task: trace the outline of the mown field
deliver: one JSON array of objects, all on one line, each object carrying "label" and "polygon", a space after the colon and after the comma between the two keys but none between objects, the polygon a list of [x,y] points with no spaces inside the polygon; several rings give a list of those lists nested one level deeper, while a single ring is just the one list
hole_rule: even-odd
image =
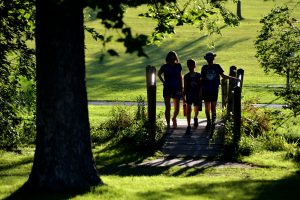
[{"label": "mown field", "polygon": [[[146,96],[145,83],[145,66],[152,65],[158,69],[164,62],[165,56],[170,50],[174,50],[178,53],[180,61],[183,66],[183,73],[187,73],[186,60],[193,57],[197,62],[197,70],[200,71],[201,66],[206,63],[203,57],[206,51],[213,51],[217,53],[216,62],[220,63],[224,69],[225,73],[229,73],[229,67],[234,65],[245,70],[245,74],[243,96],[244,99],[256,99],[261,103],[283,103],[279,98],[278,101],[272,92],[276,89],[273,86],[285,84],[285,78],[272,74],[265,74],[259,64],[255,57],[256,51],[253,45],[261,25],[258,21],[276,5],[282,5],[285,3],[291,6],[296,4],[296,0],[285,1],[281,0],[273,1],[252,0],[252,1],[242,1],[242,15],[244,18],[238,27],[226,27],[222,28],[221,35],[215,35],[208,37],[205,31],[200,32],[196,26],[188,26],[178,27],[175,34],[164,40],[158,45],[154,44],[150,45],[145,48],[148,58],[140,57],[134,54],[124,54],[124,48],[120,44],[113,42],[107,46],[107,49],[114,48],[120,52],[120,57],[114,57],[106,56],[102,63],[99,61],[101,45],[93,40],[90,35],[86,34],[86,48],[87,80],[88,96],[89,100],[134,101],[138,95]],[[144,11],[146,7],[139,7],[136,9],[129,9],[126,14],[126,23],[139,33],[150,34],[153,29],[153,20],[142,18],[137,16]],[[158,79],[157,86],[157,94],[158,101],[162,101],[162,85]],[[85,24],[90,27],[98,27],[100,22],[94,21],[90,21]],[[293,12],[294,16],[300,18],[300,7],[298,6]],[[235,12],[236,7],[230,0],[227,5]],[[118,33],[113,32],[114,39],[117,39]],[[210,45],[213,41],[214,46]]]},{"label": "mown field", "polygon": [[[132,164],[138,160],[133,154],[129,155],[125,152],[122,153],[111,150],[110,152],[99,146],[93,150],[101,179],[105,182],[104,186],[92,188],[90,192],[81,195],[61,196],[56,195],[38,196],[33,197],[30,199],[83,199],[123,200],[127,199],[138,200],[154,200],[158,199],[175,200],[204,200],[238,199],[242,200],[251,199],[299,199],[299,189],[300,180],[299,169],[296,164],[290,160],[285,158],[285,152],[274,152],[264,151],[242,159],[244,165],[240,166],[227,166],[196,168],[184,168],[177,166],[167,167],[147,166],[143,167]],[[23,148],[21,153],[8,152],[0,151],[0,199],[5,199],[15,192],[25,183],[28,178],[32,164],[34,148]],[[125,163],[132,163],[128,165]]]}]

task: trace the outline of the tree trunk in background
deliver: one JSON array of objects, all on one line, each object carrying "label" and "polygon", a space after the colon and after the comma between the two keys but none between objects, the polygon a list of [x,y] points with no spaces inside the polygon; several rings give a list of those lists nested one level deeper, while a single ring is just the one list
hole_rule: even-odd
[{"label": "tree trunk in background", "polygon": [[241,11],[241,1],[239,0],[237,2],[237,16],[240,20],[243,19]]},{"label": "tree trunk in background", "polygon": [[36,40],[37,62],[37,130],[36,147],[33,166],[27,185],[40,190],[63,191],[80,191],[85,190],[94,185],[102,184],[96,170],[92,155],[90,137],[90,130],[88,118],[87,97],[85,79],[84,42],[83,15],[82,11],[83,7],[81,0],[49,0],[45,1],[41,0],[36,0]]}]

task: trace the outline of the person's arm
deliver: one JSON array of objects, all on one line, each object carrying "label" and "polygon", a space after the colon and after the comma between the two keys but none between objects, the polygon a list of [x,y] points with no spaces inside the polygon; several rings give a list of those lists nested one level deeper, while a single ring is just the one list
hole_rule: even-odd
[{"label": "person's arm", "polygon": [[238,78],[227,75],[226,76],[223,72],[221,75],[221,77],[224,79],[232,79],[240,81]]},{"label": "person's arm", "polygon": [[185,103],[185,93],[184,89],[183,80],[182,73],[180,73],[180,88],[182,95],[183,100]]},{"label": "person's arm", "polygon": [[187,101],[186,100],[185,98],[187,89],[187,81],[185,77],[184,78],[184,85],[183,89],[184,87],[183,92],[183,102]]},{"label": "person's arm", "polygon": [[157,75],[158,75],[159,78],[164,85],[165,83],[165,81],[162,77],[163,72],[160,70],[159,70]]}]

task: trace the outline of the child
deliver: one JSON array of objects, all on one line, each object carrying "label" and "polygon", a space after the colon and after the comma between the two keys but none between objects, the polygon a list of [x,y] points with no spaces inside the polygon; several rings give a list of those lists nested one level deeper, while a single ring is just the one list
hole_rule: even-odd
[{"label": "child", "polygon": [[[207,64],[202,67],[201,71],[202,85],[203,85],[202,89],[202,93],[205,105],[205,110],[207,121],[206,130],[213,130],[214,126],[215,126],[216,114],[216,109],[218,94],[218,90],[220,83],[220,76],[225,79],[234,79],[238,80],[240,79],[234,77],[228,76],[224,74],[224,70],[222,68],[219,64],[214,64],[214,60],[216,56],[217,55],[212,52],[208,52],[204,57],[205,60],[206,58]],[[212,117],[210,117],[210,112],[212,115]]]},{"label": "child", "polygon": [[171,129],[170,128],[170,115],[171,105],[170,101],[171,97],[173,99],[174,107],[174,113],[172,119],[173,124],[173,128],[177,128],[177,123],[176,118],[179,112],[180,103],[180,99],[182,96],[182,91],[183,87],[182,80],[182,67],[180,63],[177,55],[175,51],[170,51],[167,55],[165,61],[166,59],[166,64],[162,65],[158,72],[158,76],[159,78],[163,83],[163,94],[165,105],[165,116],[167,124],[167,130]]},{"label": "child", "polygon": [[195,60],[190,59],[188,60],[187,61],[187,66],[189,70],[189,72],[188,73],[184,75],[184,100],[187,105],[187,121],[188,125],[186,130],[186,134],[190,134],[191,132],[190,119],[191,121],[191,113],[192,103],[194,106],[194,127],[197,128],[198,126],[198,117],[199,109],[201,112],[202,108],[201,97],[201,79],[200,81],[201,76],[200,73],[195,72],[196,64]]}]

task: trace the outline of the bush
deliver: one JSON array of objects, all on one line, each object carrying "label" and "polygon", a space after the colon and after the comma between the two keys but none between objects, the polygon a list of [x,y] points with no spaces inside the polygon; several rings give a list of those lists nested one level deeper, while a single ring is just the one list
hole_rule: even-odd
[{"label": "bush", "polygon": [[24,77],[18,77],[18,81],[14,81],[14,85],[12,86],[4,85],[0,84],[0,88],[2,89],[0,93],[0,105],[1,109],[0,118],[0,149],[4,149],[9,150],[17,149],[19,145],[26,145],[34,143],[36,130],[35,127],[35,84]]},{"label": "bush", "polygon": [[147,119],[147,114],[145,110],[145,104],[143,98],[139,97],[137,100],[137,108],[135,109],[131,107],[125,106],[117,106],[113,108],[111,118],[97,127],[92,129],[91,134],[93,143],[110,141],[112,144],[121,146],[135,150],[141,152],[143,152],[155,149],[163,135],[163,122],[159,116],[156,122],[156,131],[154,136],[149,134],[149,123]]},{"label": "bush", "polygon": [[257,144],[255,142],[255,138],[254,138],[250,136],[243,135],[240,140],[239,145],[238,154],[245,156],[249,156],[250,155],[256,150],[257,146]]},{"label": "bush", "polygon": [[288,144],[286,140],[283,136],[275,134],[276,133],[270,132],[265,134],[264,134],[260,136],[260,140],[264,146],[264,149],[272,151],[281,151],[287,149],[284,147],[288,146]]},{"label": "bush", "polygon": [[270,130],[271,125],[271,121],[267,112],[263,109],[257,108],[253,106],[254,102],[250,100],[251,101],[246,101],[243,103],[242,120],[242,132],[247,135],[257,136],[262,134]]}]

